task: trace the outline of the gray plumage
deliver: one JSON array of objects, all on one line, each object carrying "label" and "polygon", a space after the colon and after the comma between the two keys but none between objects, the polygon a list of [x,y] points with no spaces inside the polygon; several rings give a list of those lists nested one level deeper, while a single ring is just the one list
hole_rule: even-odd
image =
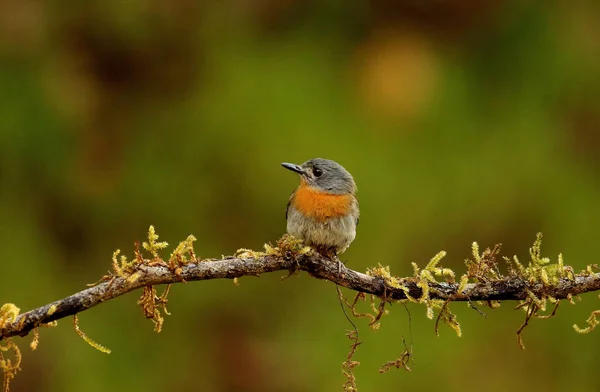
[{"label": "gray plumage", "polygon": [[319,248],[324,248],[337,254],[344,252],[356,237],[356,227],[359,221],[359,203],[355,196],[357,188],[352,175],[342,166],[335,161],[319,158],[315,158],[298,165],[287,163],[281,164],[286,168],[299,174],[308,186],[315,188],[325,193],[335,195],[352,195],[348,213],[344,216],[327,218],[323,221],[305,215],[296,208],[293,203],[296,191],[291,195],[286,209],[287,231],[290,235],[303,240],[308,245]]}]

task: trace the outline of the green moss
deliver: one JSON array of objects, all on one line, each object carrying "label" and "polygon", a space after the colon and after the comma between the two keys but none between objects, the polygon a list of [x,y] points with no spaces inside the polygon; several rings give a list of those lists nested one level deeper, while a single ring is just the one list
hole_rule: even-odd
[{"label": "green moss", "polygon": [[73,322],[74,328],[77,334],[88,344],[92,347],[103,353],[110,354],[111,350],[95,341],[87,336],[80,328],[78,322],[78,316],[74,314],[73,318]]},{"label": "green moss", "polygon": [[155,231],[154,226],[150,225],[148,233],[148,242],[143,242],[142,247],[146,250],[151,253],[155,260],[157,260],[160,258],[158,252],[160,250],[164,249],[168,247],[168,243],[163,241],[162,243],[158,241],[159,236]]}]

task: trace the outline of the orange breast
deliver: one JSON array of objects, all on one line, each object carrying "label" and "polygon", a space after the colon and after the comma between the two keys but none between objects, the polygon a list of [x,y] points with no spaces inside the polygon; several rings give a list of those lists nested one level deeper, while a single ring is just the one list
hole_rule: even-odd
[{"label": "orange breast", "polygon": [[338,195],[326,193],[306,185],[302,182],[301,186],[296,191],[293,204],[296,208],[305,215],[320,221],[324,221],[330,218],[334,218],[346,215],[349,211],[352,200],[352,195]]}]

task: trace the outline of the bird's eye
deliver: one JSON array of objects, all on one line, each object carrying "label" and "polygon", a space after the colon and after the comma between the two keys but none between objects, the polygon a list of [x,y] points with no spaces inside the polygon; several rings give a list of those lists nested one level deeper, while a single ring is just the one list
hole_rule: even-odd
[{"label": "bird's eye", "polygon": [[321,169],[317,168],[313,168],[313,173],[315,176],[316,177],[320,177],[323,173]]}]

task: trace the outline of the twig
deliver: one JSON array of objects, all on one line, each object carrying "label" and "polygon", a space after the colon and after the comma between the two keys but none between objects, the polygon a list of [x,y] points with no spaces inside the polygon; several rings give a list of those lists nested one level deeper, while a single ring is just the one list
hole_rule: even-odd
[{"label": "twig", "polygon": [[[143,287],[222,278],[232,279],[247,276],[257,276],[264,273],[291,270],[302,270],[317,278],[324,279],[353,290],[393,300],[406,299],[405,289],[392,286],[381,278],[371,276],[349,269],[314,252],[309,255],[305,254],[278,256],[269,255],[252,258],[238,258],[232,257],[219,260],[207,260],[186,264],[172,271],[167,264],[161,265],[149,265],[141,262],[135,272],[127,276],[118,276],[67,297],[19,315],[0,329],[0,341],[5,338],[15,336],[25,336],[34,329],[45,324],[68,316],[72,316],[106,301]],[[517,277],[506,277],[493,281],[467,284],[461,293],[457,293],[458,283],[428,283],[430,299],[461,301],[524,300],[528,298],[528,291],[540,297],[546,295],[558,299],[563,299],[583,293],[600,290],[600,273],[574,275],[573,279],[561,278],[556,285],[550,287],[541,283],[531,285]],[[411,277],[399,280],[412,298],[421,298],[422,290]]]}]

